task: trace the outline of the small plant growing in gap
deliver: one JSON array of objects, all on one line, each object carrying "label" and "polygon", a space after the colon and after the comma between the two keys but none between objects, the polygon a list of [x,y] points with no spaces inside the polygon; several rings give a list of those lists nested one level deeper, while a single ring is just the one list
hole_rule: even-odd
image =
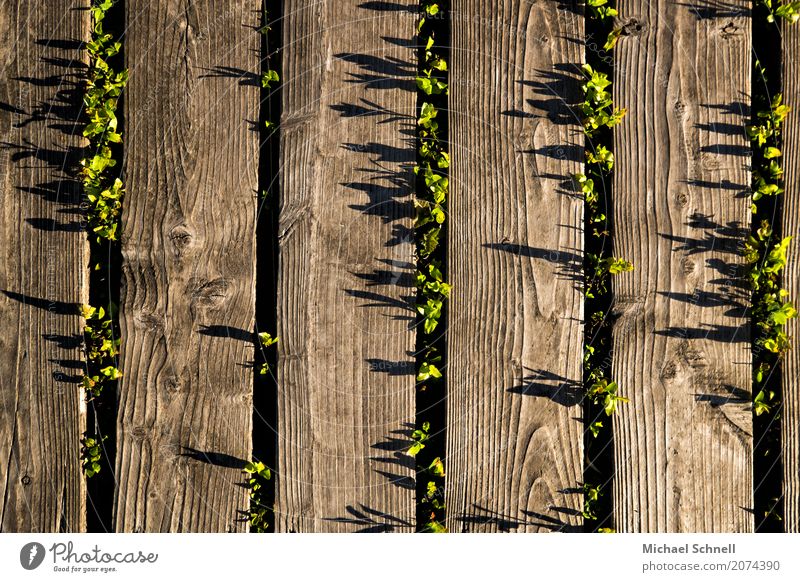
[{"label": "small plant growing in gap", "polygon": [[767,22],[774,23],[777,19],[781,19],[791,24],[796,23],[800,18],[800,2],[796,1],[791,2],[787,2],[783,0],[757,0],[757,3],[763,6],[767,12]]},{"label": "small plant growing in gap", "polygon": [[100,396],[108,382],[117,380],[123,374],[116,366],[116,358],[121,339],[114,337],[114,327],[113,320],[106,313],[103,307],[96,308],[84,304],[81,308],[81,314],[85,320],[84,337],[86,354],[89,368],[96,373],[85,373],[82,379],[82,383],[88,398]]},{"label": "small plant growing in gap", "polygon": [[267,483],[271,478],[271,471],[261,462],[255,460],[244,465],[243,472],[245,473],[246,485],[249,491],[250,503],[250,508],[248,514],[248,519],[252,533],[265,533],[269,525],[268,519],[271,509],[266,503],[265,496],[265,490]]},{"label": "small plant growing in gap", "polygon": [[[267,332],[262,332],[258,334],[259,345],[262,350],[270,347],[278,343],[278,338],[273,336]],[[268,363],[265,362],[260,365],[259,370],[259,374],[263,375],[267,374],[270,370]]]},{"label": "small plant growing in gap", "polygon": [[81,440],[81,460],[84,473],[88,479],[102,471],[100,463],[102,456],[101,444],[105,437],[102,440],[92,436],[85,435]]}]

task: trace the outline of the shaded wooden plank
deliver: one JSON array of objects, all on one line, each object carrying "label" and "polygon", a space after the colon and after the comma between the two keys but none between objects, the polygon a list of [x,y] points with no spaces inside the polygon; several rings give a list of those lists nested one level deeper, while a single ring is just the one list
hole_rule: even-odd
[{"label": "shaded wooden plank", "polygon": [[[782,34],[784,55],[783,62],[784,101],[793,108],[786,122],[784,136],[784,169],[785,191],[782,229],[785,236],[794,236],[788,251],[788,259],[783,276],[783,285],[789,292],[789,296],[796,306],[800,303],[800,33],[796,26],[783,26]],[[800,532],[800,322],[794,318],[787,326],[787,332],[793,340],[792,346],[783,363],[783,386],[782,439],[784,474],[784,527],[787,532]]]},{"label": "shaded wooden plank", "polygon": [[415,89],[416,53],[410,45],[415,29],[414,0],[400,0],[390,3],[343,0],[312,3],[292,0],[284,1],[283,102],[281,155],[280,252],[278,299],[279,368],[278,373],[278,456],[276,504],[277,531],[411,531],[414,527],[413,460],[404,454],[415,419],[414,377],[415,315],[413,209],[412,195],[416,93]]},{"label": "shaded wooden plank", "polygon": [[125,3],[127,23],[125,53],[131,79],[123,101],[126,126],[125,195],[122,238],[121,365],[124,375],[120,383],[117,466],[119,485],[115,502],[115,523],[117,531],[241,531],[247,528],[238,512],[248,508],[247,490],[242,487],[241,467],[251,456],[253,357],[255,237],[258,135],[251,127],[258,122],[259,8],[244,0],[227,0],[211,4],[177,0],[158,2],[129,0]]},{"label": "shaded wooden plank", "polygon": [[583,17],[577,3],[506,1],[487,19],[485,3],[474,0],[453,1],[450,135],[452,159],[448,257],[453,293],[449,306],[448,367],[447,484],[448,523],[451,531],[527,531],[572,530],[581,527],[581,495],[575,492],[582,481],[582,300],[580,289],[583,242],[583,202],[567,185],[583,160],[583,136],[578,115],[569,108],[579,97],[579,68],[583,52]]},{"label": "shaded wooden plank", "polygon": [[629,109],[627,118],[613,133],[616,161],[614,183],[615,254],[632,261],[636,270],[615,279],[617,322],[614,329],[613,374],[623,394],[631,399],[614,418],[616,473],[613,484],[614,522],[619,531],[666,532],[710,532],[753,530],[752,436],[750,332],[748,322],[749,291],[739,273],[743,263],[740,247],[749,229],[750,148],[743,129],[749,120],[750,56],[750,5],[742,0],[733,1],[724,13],[667,1],[620,0],[619,9],[628,30],[616,49],[615,104]]},{"label": "shaded wooden plank", "polygon": [[81,43],[89,36],[88,1],[49,0],[29,2],[1,1],[0,8],[0,206],[3,215],[0,221],[0,330],[0,487],[0,531],[86,531],[86,490],[80,462],[80,440],[86,424],[86,407],[79,379],[85,364],[82,349],[82,324],[77,308],[88,299],[88,248],[80,207],[82,186],[76,178],[86,141],[81,126],[82,77],[87,69]]}]

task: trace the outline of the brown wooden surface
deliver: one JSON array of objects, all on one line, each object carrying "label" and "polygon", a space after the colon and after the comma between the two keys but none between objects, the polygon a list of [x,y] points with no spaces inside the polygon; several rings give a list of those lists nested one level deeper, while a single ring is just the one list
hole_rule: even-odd
[{"label": "brown wooden surface", "polygon": [[81,185],[74,179],[85,142],[79,121],[86,56],[80,44],[89,34],[89,14],[78,9],[89,1],[43,0],[30,2],[0,1],[0,205],[2,216],[0,223],[0,330],[0,524],[1,531],[84,531],[86,526],[85,483],[80,466],[80,440],[86,424],[86,408],[79,379],[84,365],[82,346],[82,324],[77,307],[87,300],[88,248],[80,211]]},{"label": "brown wooden surface", "polygon": [[278,449],[276,523],[277,531],[414,531],[414,460],[405,455],[415,418],[414,379],[415,313],[412,169],[415,159],[416,51],[408,45],[415,33],[414,0],[385,3],[350,0],[316,2],[284,1],[283,95],[278,306],[279,361],[278,380]]},{"label": "brown wooden surface", "polygon": [[259,7],[243,0],[202,3],[179,0],[156,2],[126,1],[126,55],[131,80],[125,94],[126,146],[122,255],[121,366],[124,376],[120,383],[115,521],[117,531],[245,531],[239,512],[249,508],[247,490],[242,487],[242,466],[251,456],[255,250],[255,224],[257,199],[258,133],[252,129],[258,120]]},{"label": "brown wooden surface", "polygon": [[628,34],[621,38],[616,51],[615,102],[630,112],[614,134],[616,165],[614,183],[615,254],[634,262],[635,271],[616,278],[613,376],[632,403],[623,405],[614,422],[616,473],[613,486],[614,521],[617,531],[686,532],[752,531],[753,527],[752,436],[749,292],[736,270],[742,264],[741,243],[749,229],[750,148],[744,130],[750,111],[750,3],[735,0],[724,13],[701,11],[689,5],[665,1],[621,0],[618,5]]},{"label": "brown wooden surface", "polygon": [[[790,298],[796,307],[800,304],[800,31],[794,26],[784,26],[782,35],[784,55],[783,78],[784,101],[793,108],[786,121],[783,150],[784,155],[785,185],[783,223],[783,236],[794,236],[788,252],[788,260],[783,277],[783,286],[790,292]],[[800,322],[794,318],[787,326],[787,333],[793,338],[792,347],[783,364],[783,388],[782,437],[784,472],[784,501],[785,505],[784,526],[787,532],[800,532]]]},{"label": "brown wooden surface", "polygon": [[580,527],[582,496],[575,491],[582,481],[581,359],[583,339],[581,281],[583,203],[566,183],[581,169],[583,137],[578,117],[569,108],[579,97],[579,64],[582,60],[583,17],[577,3],[505,1],[487,21],[485,4],[476,0],[455,0],[451,60],[451,185],[449,227],[449,271],[454,293],[449,304],[447,462],[448,523],[450,531],[568,531]]}]

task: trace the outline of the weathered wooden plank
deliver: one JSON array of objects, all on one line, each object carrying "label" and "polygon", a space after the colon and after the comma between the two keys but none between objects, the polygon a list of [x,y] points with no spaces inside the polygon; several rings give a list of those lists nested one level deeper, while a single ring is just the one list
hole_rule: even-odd
[{"label": "weathered wooden plank", "polygon": [[159,2],[129,0],[125,3],[127,23],[125,53],[131,79],[123,102],[126,125],[125,197],[122,236],[121,365],[123,372],[119,396],[117,469],[119,484],[115,502],[115,524],[117,531],[241,531],[247,528],[238,512],[248,508],[247,490],[242,487],[242,466],[251,456],[253,360],[255,238],[258,133],[251,128],[258,122],[259,12],[253,3],[242,0],[201,3],[182,0]]},{"label": "weathered wooden plank", "polygon": [[414,1],[366,2],[359,0],[308,2],[288,0],[284,3],[283,95],[280,221],[280,267],[278,287],[279,385],[278,418],[279,447],[276,488],[276,527],[278,531],[411,531],[414,527],[413,459],[404,454],[415,419],[414,376],[415,317],[413,203],[416,53],[411,45],[415,29]]},{"label": "weathered wooden plank", "polygon": [[0,205],[3,214],[0,223],[0,330],[0,465],[0,531],[86,531],[86,491],[80,463],[80,439],[86,424],[86,409],[79,377],[84,364],[82,349],[82,324],[77,307],[88,300],[88,246],[80,208],[81,186],[76,177],[86,141],[81,134],[82,79],[86,66],[82,43],[89,34],[88,1],[49,0],[28,2],[0,1]]},{"label": "weathered wooden plank", "polygon": [[[785,186],[783,220],[783,236],[794,236],[788,252],[788,261],[783,275],[784,285],[796,307],[800,301],[800,33],[795,26],[785,26],[782,33],[784,57],[783,62],[783,82],[785,102],[791,105],[792,111],[786,121],[784,136],[784,169]],[[782,438],[784,473],[784,527],[787,532],[800,532],[800,322],[794,318],[787,326],[787,333],[793,338],[792,346],[783,363],[783,385]]]},{"label": "weathered wooden plank", "polygon": [[616,471],[613,483],[614,523],[619,531],[666,532],[753,530],[751,371],[750,336],[748,321],[749,291],[741,278],[741,245],[749,229],[749,144],[743,129],[749,119],[750,57],[750,4],[741,0],[730,3],[724,13],[698,5],[659,1],[619,0],[625,34],[616,48],[615,103],[630,112],[614,133],[615,163],[614,187],[615,254],[634,262],[635,271],[615,279],[617,323],[614,330],[613,375],[630,401],[614,419]]},{"label": "weathered wooden plank", "polygon": [[504,1],[488,19],[485,3],[475,0],[453,1],[450,134],[452,159],[448,257],[453,293],[449,306],[447,476],[448,525],[451,531],[527,531],[570,530],[581,527],[582,442],[581,371],[583,333],[580,286],[583,245],[583,204],[568,185],[583,159],[583,138],[578,113],[569,107],[578,100],[583,46],[583,17],[577,3]]}]

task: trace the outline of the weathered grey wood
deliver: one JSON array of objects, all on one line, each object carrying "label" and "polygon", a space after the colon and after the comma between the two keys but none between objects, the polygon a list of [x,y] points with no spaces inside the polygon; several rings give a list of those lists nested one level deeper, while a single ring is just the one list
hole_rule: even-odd
[{"label": "weathered grey wood", "polygon": [[[783,79],[784,101],[793,108],[786,122],[783,151],[784,155],[785,186],[783,220],[783,236],[794,236],[790,245],[783,283],[795,305],[800,304],[800,33],[795,26],[784,26],[782,34],[784,55],[783,62]],[[792,347],[783,363],[783,385],[782,438],[784,473],[784,527],[787,532],[800,532],[800,322],[794,318],[787,326],[787,332],[793,338]]]},{"label": "weathered grey wood", "polygon": [[400,0],[390,3],[345,0],[313,2],[284,1],[283,95],[280,221],[280,268],[278,288],[279,375],[276,527],[278,531],[413,531],[414,522],[413,460],[404,454],[414,422],[414,276],[413,196],[416,51],[408,45],[415,35],[414,0]]},{"label": "weathered grey wood", "polygon": [[242,487],[242,466],[251,456],[254,309],[255,227],[257,201],[258,133],[252,129],[258,121],[259,7],[245,0],[227,0],[211,3],[172,0],[159,2],[128,0],[125,4],[127,23],[125,53],[131,79],[125,95],[126,153],[124,168],[127,193],[124,204],[122,249],[121,364],[124,375],[120,381],[115,522],[117,531],[245,531],[239,512],[249,508],[247,490]]},{"label": "weathered grey wood", "polygon": [[83,367],[82,324],[77,307],[88,300],[88,248],[80,214],[81,187],[76,178],[85,141],[81,134],[81,79],[86,66],[81,44],[89,35],[88,1],[0,1],[0,201],[0,250],[0,330],[0,530],[8,532],[55,531],[86,531],[86,491],[80,463],[80,441],[86,422],[86,409],[79,378]]},{"label": "weathered grey wood", "polygon": [[448,526],[451,531],[569,531],[581,526],[582,439],[581,368],[583,334],[580,286],[583,243],[583,202],[568,185],[583,159],[583,137],[577,112],[569,107],[579,99],[579,68],[583,53],[583,19],[578,3],[503,1],[488,18],[485,3],[475,0],[453,1],[450,137],[452,158],[448,256],[453,295],[449,305],[447,463]]},{"label": "weathered grey wood", "polygon": [[616,472],[613,484],[614,521],[617,531],[666,532],[715,532],[753,530],[752,437],[750,332],[748,322],[749,291],[741,278],[741,245],[749,229],[750,146],[744,132],[750,110],[750,3],[735,0],[721,13],[670,1],[619,0],[625,33],[616,48],[615,104],[629,109],[627,118],[613,133],[616,162],[614,181],[615,254],[634,262],[635,271],[615,278],[616,312],[619,316],[614,329],[613,373],[623,395],[631,399],[614,418]]}]

